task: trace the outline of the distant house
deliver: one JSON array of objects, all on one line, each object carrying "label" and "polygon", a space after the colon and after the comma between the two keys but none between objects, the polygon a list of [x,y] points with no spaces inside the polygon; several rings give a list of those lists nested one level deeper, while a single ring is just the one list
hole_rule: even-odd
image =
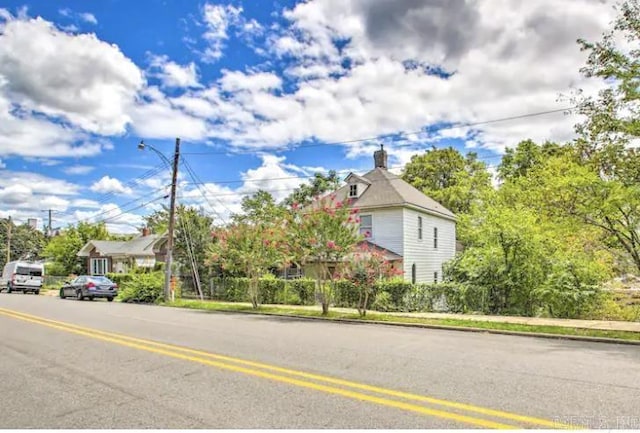
[{"label": "distant house", "polygon": [[108,241],[90,240],[78,253],[78,257],[85,257],[87,261],[87,267],[89,275],[104,275],[108,273],[128,273],[133,267],[144,268],[153,268],[157,262],[163,262],[166,254],[166,236],[150,234],[149,229],[143,229],[143,234],[129,241]]},{"label": "distant house", "polygon": [[402,269],[405,280],[417,283],[429,283],[442,281],[443,264],[454,257],[456,252],[456,217],[452,212],[411,185],[387,170],[387,152],[382,148],[374,153],[374,169],[362,176],[352,173],[345,178],[346,184],[335,192],[336,199],[342,201],[352,199],[351,207],[359,209],[360,225],[359,230],[369,245],[379,248],[385,254],[386,258]]}]

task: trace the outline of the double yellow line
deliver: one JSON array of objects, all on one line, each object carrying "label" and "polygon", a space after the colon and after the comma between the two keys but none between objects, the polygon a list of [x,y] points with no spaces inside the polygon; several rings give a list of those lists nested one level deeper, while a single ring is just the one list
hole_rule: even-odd
[{"label": "double yellow line", "polygon": [[[542,419],[409,393],[354,382],[332,377],[283,368],[263,363],[246,360],[183,347],[80,326],[73,324],[48,319],[16,311],[0,308],[0,315],[115,344],[221,369],[267,379],[300,387],[415,413],[472,425],[489,429],[520,429],[521,425],[539,428],[576,428],[549,420]],[[432,406],[445,408],[448,410],[437,409]],[[513,421],[518,424],[506,424]],[[486,417],[481,419],[478,415]]]}]

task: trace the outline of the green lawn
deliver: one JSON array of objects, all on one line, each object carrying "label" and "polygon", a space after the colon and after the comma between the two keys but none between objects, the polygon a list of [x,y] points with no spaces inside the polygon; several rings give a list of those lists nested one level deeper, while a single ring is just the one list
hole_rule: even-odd
[{"label": "green lawn", "polygon": [[315,309],[298,308],[290,306],[261,306],[255,311],[250,304],[240,303],[226,303],[211,301],[187,300],[178,300],[172,303],[166,303],[167,306],[222,312],[238,312],[260,314],[294,316],[320,318],[327,320],[345,319],[363,322],[371,321],[388,322],[464,328],[550,334],[559,335],[610,338],[623,340],[640,341],[640,333],[624,331],[613,331],[553,326],[544,326],[457,319],[439,319],[395,316],[377,312],[368,313],[364,319],[356,313],[346,313],[331,311],[328,316],[323,316],[319,308]]}]

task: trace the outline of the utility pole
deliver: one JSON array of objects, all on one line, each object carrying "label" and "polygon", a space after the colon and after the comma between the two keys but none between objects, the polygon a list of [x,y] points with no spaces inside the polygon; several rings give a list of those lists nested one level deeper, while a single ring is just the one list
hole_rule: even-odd
[{"label": "utility pole", "polygon": [[53,210],[49,208],[48,213],[48,232],[47,236],[52,236],[52,214]]},{"label": "utility pole", "polygon": [[11,216],[9,216],[7,222],[7,254],[6,263],[9,263],[11,260],[11,245],[12,227],[12,223]]},{"label": "utility pole", "polygon": [[165,278],[164,291],[165,301],[169,301],[171,293],[172,261],[173,240],[174,236],[175,222],[176,198],[177,177],[178,171],[180,152],[180,138],[176,138],[173,165],[171,189],[170,204],[169,221],[167,247],[167,256],[165,262]]}]

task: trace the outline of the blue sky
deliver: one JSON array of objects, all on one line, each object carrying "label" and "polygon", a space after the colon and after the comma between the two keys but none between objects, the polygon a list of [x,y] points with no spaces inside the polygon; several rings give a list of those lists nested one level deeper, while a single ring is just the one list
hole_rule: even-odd
[{"label": "blue sky", "polygon": [[202,185],[196,185],[185,167],[181,167],[180,201],[198,206],[222,220],[237,209],[241,198],[258,188],[270,190],[279,199],[317,170],[366,171],[372,166],[372,150],[385,143],[393,168],[400,168],[411,156],[434,146],[454,146],[464,152],[475,151],[492,167],[506,147],[526,138],[570,140],[576,118],[557,113],[466,128],[469,123],[563,108],[569,104],[558,97],[576,88],[595,89],[597,84],[585,81],[577,71],[585,60],[574,41],[579,37],[597,39],[614,14],[610,4],[576,0],[559,5],[548,0],[507,8],[499,2],[346,0],[197,2],[189,1],[5,1],[0,8],[0,158],[4,181],[0,188],[0,216],[21,220],[44,217],[44,209],[55,209],[55,226],[105,219],[114,232],[131,232],[141,225],[141,216],[160,206],[170,179],[157,154],[136,149],[141,139],[169,156],[176,136],[182,138],[183,157]]}]

